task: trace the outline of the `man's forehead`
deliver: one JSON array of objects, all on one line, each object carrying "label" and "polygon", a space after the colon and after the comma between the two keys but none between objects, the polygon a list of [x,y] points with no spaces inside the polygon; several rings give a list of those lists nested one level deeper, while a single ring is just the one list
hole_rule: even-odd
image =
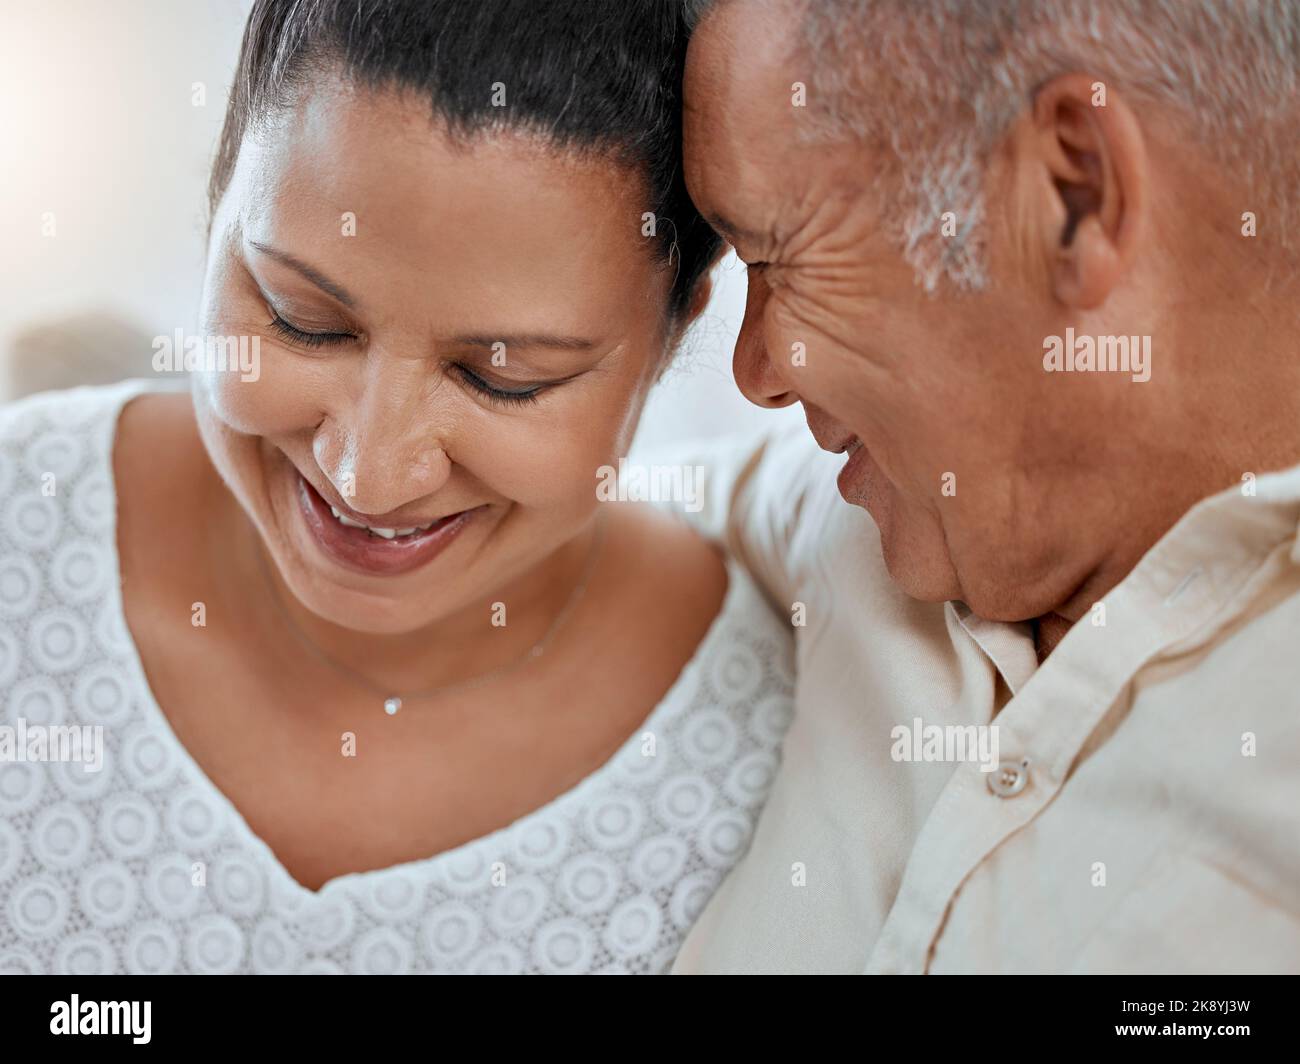
[{"label": "man's forehead", "polygon": [[749,98],[756,92],[764,94],[779,87],[789,99],[791,80],[798,73],[799,59],[794,43],[798,35],[798,7],[794,0],[726,0],[699,25],[692,37],[686,68],[686,85],[689,107],[691,92],[719,97]]},{"label": "man's forehead", "polygon": [[693,38],[687,64],[685,95],[686,166],[692,191],[708,199],[725,194],[732,206],[739,210],[752,184],[766,185],[765,178],[777,179],[795,146],[796,121],[792,113],[792,86],[797,70],[788,42],[792,13],[786,0],[729,0],[702,22]]}]

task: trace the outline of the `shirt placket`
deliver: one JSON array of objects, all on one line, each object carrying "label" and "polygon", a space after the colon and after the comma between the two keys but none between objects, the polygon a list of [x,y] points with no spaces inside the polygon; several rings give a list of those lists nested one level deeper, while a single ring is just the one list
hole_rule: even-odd
[{"label": "shirt placket", "polygon": [[1259,553],[1239,544],[1216,543],[1213,559],[1203,549],[1210,537],[1185,535],[1154,550],[1105,601],[1112,624],[1093,627],[1085,617],[1029,679],[998,716],[999,766],[987,774],[974,762],[960,764],[932,810],[918,836],[895,901],[865,970],[869,973],[926,973],[951,905],[961,887],[1007,838],[1034,819],[1058,795],[1085,741],[1137,671],[1164,648],[1191,635],[1224,607],[1262,563]]}]

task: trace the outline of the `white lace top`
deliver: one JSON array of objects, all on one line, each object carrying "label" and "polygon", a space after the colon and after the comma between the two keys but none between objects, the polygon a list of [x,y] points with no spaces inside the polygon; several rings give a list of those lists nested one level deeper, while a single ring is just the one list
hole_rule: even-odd
[{"label": "white lace top", "polygon": [[[152,696],[123,615],[115,537],[116,500],[110,457],[118,411],[147,381],[39,395],[0,409],[0,973],[659,973],[667,970],[692,920],[744,850],[778,764],[780,743],[793,711],[791,632],[734,563],[722,610],[670,691],[614,757],[578,785],[507,827],[434,857],[330,879],[317,893],[297,884],[180,744]],[[102,737],[102,765],[92,772],[95,728]],[[81,749],[55,740],[75,735],[89,740]]]}]

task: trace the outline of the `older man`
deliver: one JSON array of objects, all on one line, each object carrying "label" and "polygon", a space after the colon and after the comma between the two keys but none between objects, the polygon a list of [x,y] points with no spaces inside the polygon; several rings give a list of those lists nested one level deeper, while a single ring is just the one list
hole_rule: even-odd
[{"label": "older man", "polygon": [[[749,298],[733,367],[744,394],[767,407],[801,402],[820,448],[845,455],[837,492],[870,515],[845,516],[825,468],[796,438],[733,454],[710,515],[799,625],[800,697],[782,768],[748,855],[703,913],[674,971],[1300,971],[1300,232],[1300,5],[1266,0],[719,0],[704,4],[687,61],[687,182],[698,205],[749,266]],[[974,739],[995,743],[997,768],[970,754]]]}]

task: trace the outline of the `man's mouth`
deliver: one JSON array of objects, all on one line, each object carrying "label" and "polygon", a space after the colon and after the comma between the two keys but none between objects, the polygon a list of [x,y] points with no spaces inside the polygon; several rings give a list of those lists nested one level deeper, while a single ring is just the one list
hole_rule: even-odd
[{"label": "man's mouth", "polygon": [[862,445],[859,437],[849,434],[840,435],[831,433],[836,429],[843,431],[842,427],[823,425],[821,417],[815,418],[809,415],[807,419],[809,428],[819,447],[826,452],[834,454],[851,454]]},{"label": "man's mouth", "polygon": [[841,496],[847,501],[856,505],[864,505],[866,481],[869,476],[870,464],[870,452],[865,449],[859,437],[853,437],[842,443],[834,453],[846,454],[847,459],[837,478],[837,483]]}]

